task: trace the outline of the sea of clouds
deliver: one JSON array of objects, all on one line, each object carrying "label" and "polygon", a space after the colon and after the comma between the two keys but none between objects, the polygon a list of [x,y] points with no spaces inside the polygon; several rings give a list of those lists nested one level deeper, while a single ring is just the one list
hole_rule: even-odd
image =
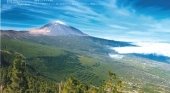
[{"label": "sea of clouds", "polygon": [[140,42],[136,43],[132,43],[138,46],[134,46],[120,47],[112,47],[112,49],[121,54],[137,53],[140,54],[153,54],[165,56],[170,57],[170,43],[160,43],[146,42]]}]

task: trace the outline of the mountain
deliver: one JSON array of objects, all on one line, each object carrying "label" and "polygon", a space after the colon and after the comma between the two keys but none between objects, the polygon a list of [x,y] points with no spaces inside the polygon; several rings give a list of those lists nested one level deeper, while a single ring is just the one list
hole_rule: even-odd
[{"label": "mountain", "polygon": [[88,35],[75,28],[64,23],[60,21],[54,21],[56,22],[52,22],[45,25],[37,29],[32,30],[31,29],[30,34],[36,35],[40,35],[41,33],[41,35],[56,36],[71,36],[69,35],[78,36],[86,36]]},{"label": "mountain", "polygon": [[[87,84],[93,84],[99,86],[102,82],[108,78],[108,71],[115,72],[124,82],[125,86],[128,86],[126,91],[134,90],[137,91],[143,91],[147,93],[153,93],[165,90],[166,93],[169,93],[170,89],[170,70],[169,68],[170,64],[168,64],[157,62],[144,58],[136,56],[129,56],[125,55],[118,59],[109,57],[110,52],[114,54],[115,52],[109,47],[115,47],[132,46],[131,42],[124,42],[120,41],[108,40],[91,36],[86,34],[79,30],[64,23],[60,22],[53,22],[36,29],[29,31],[2,30],[1,31],[1,50],[9,51],[12,55],[16,52],[23,54],[25,57],[24,59],[29,67],[27,69],[31,72],[36,72],[34,73],[27,73],[32,75],[28,77],[36,76],[35,80],[37,83],[37,75],[36,73],[40,73],[40,78],[47,78],[54,81],[59,82],[70,76],[74,76],[80,80]],[[2,62],[6,68],[10,70],[8,67],[9,63],[5,62]],[[41,29],[43,32],[45,28],[47,32],[43,33],[36,32]],[[12,63],[13,61],[8,60]]]},{"label": "mountain", "polygon": [[121,46],[121,47],[125,46],[129,46],[133,45],[128,42],[123,42],[119,41],[109,40],[104,39],[91,36],[86,34],[79,30],[60,21],[56,21],[47,24],[39,28],[29,31],[23,31],[5,30],[1,30],[1,37],[4,38],[21,40],[28,41],[40,44],[63,48],[73,52],[76,51],[80,52],[93,53],[106,54],[106,55],[111,51],[108,47],[108,46],[117,47]]},{"label": "mountain", "polygon": [[60,21],[54,21],[56,22],[52,22],[45,25],[39,28],[33,29],[29,31],[23,31],[7,30],[1,30],[1,37],[10,38],[27,38],[33,36],[88,36],[88,35],[80,31],[80,30],[66,24]]}]

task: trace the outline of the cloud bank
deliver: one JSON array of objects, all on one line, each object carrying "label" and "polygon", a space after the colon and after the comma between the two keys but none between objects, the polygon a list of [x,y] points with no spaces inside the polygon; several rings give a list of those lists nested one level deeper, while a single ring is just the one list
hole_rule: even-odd
[{"label": "cloud bank", "polygon": [[142,42],[138,43],[134,43],[139,46],[135,47],[129,47],[131,46],[127,47],[117,47],[111,48],[121,54],[135,53],[144,54],[154,54],[161,55],[165,56],[170,57],[170,44],[168,43],[151,43],[145,42]]}]

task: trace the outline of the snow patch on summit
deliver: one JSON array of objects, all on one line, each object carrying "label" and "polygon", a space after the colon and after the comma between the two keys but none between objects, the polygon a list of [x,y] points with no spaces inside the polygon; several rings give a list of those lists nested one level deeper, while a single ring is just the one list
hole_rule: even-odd
[{"label": "snow patch on summit", "polygon": [[53,21],[52,23],[58,25],[56,24],[68,25],[66,23],[60,20],[55,20],[57,21]]}]

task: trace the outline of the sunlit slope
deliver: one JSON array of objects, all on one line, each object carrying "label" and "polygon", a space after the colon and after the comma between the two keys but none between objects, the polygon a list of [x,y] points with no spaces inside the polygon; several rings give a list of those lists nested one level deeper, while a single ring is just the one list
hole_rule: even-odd
[{"label": "sunlit slope", "polygon": [[108,71],[110,71],[114,72],[121,78],[125,81],[124,84],[130,91],[131,89],[138,90],[143,90],[147,92],[150,91],[161,91],[163,90],[170,91],[169,84],[169,80],[170,74],[169,70],[164,68],[166,64],[155,64],[150,60],[145,59],[141,58],[125,56],[121,59],[117,59],[111,58],[107,55],[106,54],[90,53],[84,52],[78,51],[78,50],[74,52],[72,51],[67,51],[72,49],[66,49],[66,50],[62,47],[52,45],[44,44],[39,43],[39,44],[32,41],[31,42],[27,40],[7,39],[2,39],[2,43],[1,48],[4,50],[16,51],[21,53],[25,55],[27,58],[27,63],[29,64],[39,72],[43,74],[45,76],[51,79],[59,82],[60,81],[65,79],[66,77],[73,76],[77,77],[77,78],[85,83],[89,84],[92,83],[96,85],[100,85],[102,81],[107,79],[108,77]]},{"label": "sunlit slope", "polygon": [[44,56],[55,56],[60,55],[64,53],[64,50],[57,48],[52,47],[40,44],[38,44],[34,43],[21,40],[11,39],[6,39],[2,38],[1,41],[1,49],[3,50],[7,50],[16,51],[23,54],[27,57],[31,57]]},{"label": "sunlit slope", "polygon": [[[39,44],[34,43],[25,41],[8,39],[2,39],[2,50],[4,50],[15,51],[23,54],[26,55],[28,64],[29,64],[37,70],[37,71],[42,73],[50,78],[51,78],[57,81],[60,81],[64,79],[69,76],[76,76],[82,80],[86,81],[89,83],[93,82],[98,83],[104,79],[105,78],[100,78],[96,79],[95,77],[99,77],[99,75],[94,72],[90,69],[88,68],[93,68],[93,66],[87,66],[83,64],[82,65],[83,61],[87,61],[84,59],[82,61],[81,57],[88,58],[87,56],[76,53],[70,52],[63,49],[58,48],[45,45]],[[93,58],[91,59],[96,60],[96,64],[98,61],[95,59]],[[81,74],[81,77],[78,76]],[[106,73],[105,73],[106,75],[108,74]],[[88,60],[90,60],[89,58]]]}]

